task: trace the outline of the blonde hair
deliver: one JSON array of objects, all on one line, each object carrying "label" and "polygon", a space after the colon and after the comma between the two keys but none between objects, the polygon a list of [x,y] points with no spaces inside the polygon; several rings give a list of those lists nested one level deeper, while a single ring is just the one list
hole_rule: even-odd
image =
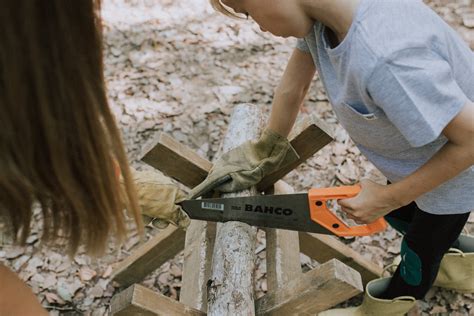
[{"label": "blonde hair", "polygon": [[243,19],[243,17],[239,16],[234,12],[230,11],[228,7],[223,4],[222,4],[221,0],[210,0],[210,3],[213,8],[217,11],[229,17],[234,18]]}]

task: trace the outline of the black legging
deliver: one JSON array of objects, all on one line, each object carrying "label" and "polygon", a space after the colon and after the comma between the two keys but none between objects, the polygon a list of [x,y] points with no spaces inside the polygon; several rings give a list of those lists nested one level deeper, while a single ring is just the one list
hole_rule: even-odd
[{"label": "black legging", "polygon": [[404,235],[401,250],[402,261],[395,272],[387,289],[380,298],[391,299],[400,296],[412,296],[418,299],[422,299],[431,287],[439,270],[439,266],[443,256],[452,246],[456,246],[456,241],[469,217],[469,212],[460,214],[446,215],[436,215],[425,212],[418,208],[414,202],[399,209],[393,211],[384,218],[396,229]]}]

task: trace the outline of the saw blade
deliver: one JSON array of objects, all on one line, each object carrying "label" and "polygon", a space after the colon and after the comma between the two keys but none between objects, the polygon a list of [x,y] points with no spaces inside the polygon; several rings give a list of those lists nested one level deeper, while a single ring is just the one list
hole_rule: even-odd
[{"label": "saw blade", "polygon": [[205,199],[193,200],[186,200],[180,203],[190,218],[194,219],[219,222],[238,221],[254,226],[292,230],[299,231],[332,234],[331,232],[315,222],[311,220],[307,194],[304,193],[300,194],[270,195]]}]

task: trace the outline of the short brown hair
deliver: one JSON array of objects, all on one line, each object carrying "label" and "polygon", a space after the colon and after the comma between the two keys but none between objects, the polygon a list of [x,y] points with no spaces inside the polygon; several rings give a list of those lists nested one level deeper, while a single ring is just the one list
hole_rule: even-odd
[{"label": "short brown hair", "polygon": [[[66,243],[71,254],[82,244],[92,253],[101,253],[111,235],[121,240],[126,234],[124,205],[142,230],[136,197],[120,135],[107,102],[103,73],[101,25],[98,2],[91,0],[70,1],[58,0],[3,0],[0,5],[0,144],[0,219],[5,217],[15,240],[24,243],[30,232],[33,205],[37,202],[41,209],[43,221],[43,231],[42,240],[50,244]],[[116,164],[120,167],[125,183],[122,191],[115,171]]]}]

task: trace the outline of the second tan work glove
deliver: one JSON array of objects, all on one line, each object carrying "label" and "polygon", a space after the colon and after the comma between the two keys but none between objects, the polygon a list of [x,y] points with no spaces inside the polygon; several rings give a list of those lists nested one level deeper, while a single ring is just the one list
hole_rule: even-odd
[{"label": "second tan work glove", "polygon": [[167,177],[155,171],[137,171],[132,169],[132,173],[137,192],[138,202],[143,214],[152,220],[152,224],[158,228],[165,228],[170,223],[182,228],[189,227],[190,221],[188,216],[177,204],[186,198],[186,194],[182,191]]},{"label": "second tan work glove", "polygon": [[220,192],[231,192],[243,190],[259,183],[265,175],[269,174],[283,166],[299,159],[299,156],[286,138],[270,130],[266,129],[257,141],[249,141],[237,147],[222,155],[220,159],[216,162],[205,180],[193,189],[190,194],[190,198],[196,198],[205,194],[213,190]]}]

